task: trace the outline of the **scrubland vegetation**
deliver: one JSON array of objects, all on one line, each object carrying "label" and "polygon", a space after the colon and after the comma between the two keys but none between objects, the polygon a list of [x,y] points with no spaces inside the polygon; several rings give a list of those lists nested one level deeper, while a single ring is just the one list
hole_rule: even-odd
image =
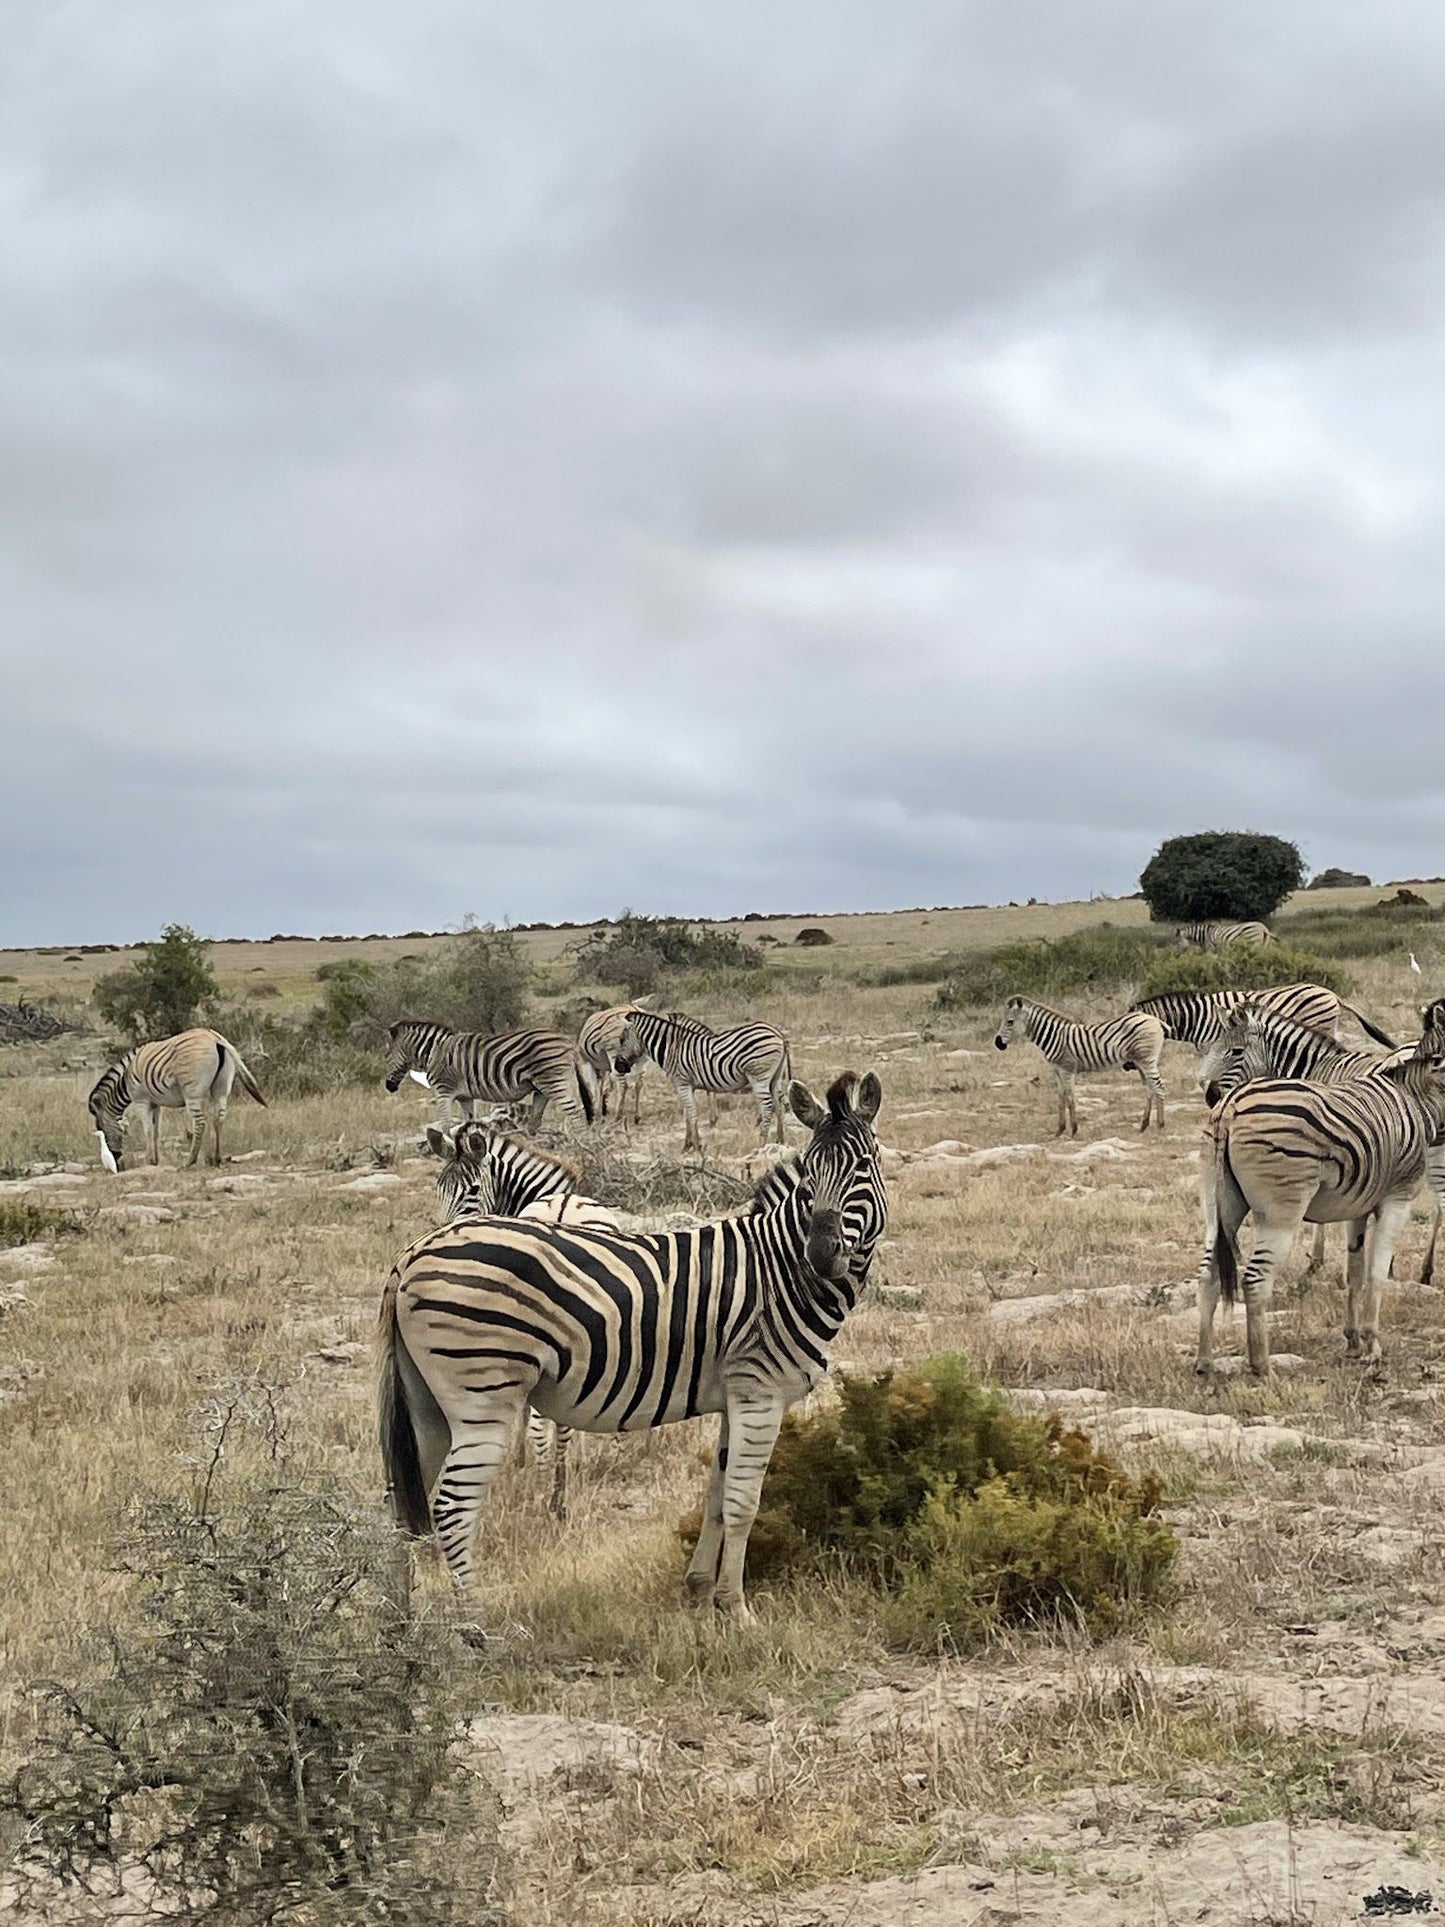
[{"label": "scrubland vegetation", "polygon": [[[593,997],[616,1002],[634,979],[589,975],[616,932],[216,947],[219,1026],[246,1050],[269,1109],[238,1106],[221,1173],[176,1170],[173,1118],[160,1170],[105,1177],[95,1161],[83,1096],[105,1049],[104,1030],[0,1050],[0,1840],[30,1839],[31,1875],[73,1835],[99,1892],[118,1866],[130,1902],[174,1917],[303,1922],[371,1919],[355,1902],[387,1867],[375,1916],[532,1924],[963,1921],[992,1900],[1030,1920],[1188,1919],[1217,1873],[1212,1919],[1324,1923],[1395,1873],[1441,1892],[1445,1695],[1433,1677],[1445,1625],[1445,1565],[1434,1520],[1445,1483],[1445,1300],[1411,1283],[1424,1241],[1423,1214],[1407,1229],[1385,1311],[1386,1370],[1347,1368],[1333,1282],[1278,1300],[1274,1348],[1303,1362],[1266,1384],[1196,1381],[1190,1283],[1198,1259],[1193,1054],[1170,1046],[1168,1131],[1136,1135],[1131,1079],[1081,1083],[1078,1146],[1056,1147],[1046,1067],[991,1047],[1001,997],[1015,989],[1094,1017],[1120,1008],[1178,958],[1141,903],[739,925],[742,961],[675,952],[660,965],[659,997],[719,1022],[752,1013],[788,1032],[799,1074],[815,1086],[845,1066],[877,1069],[885,1094],[880,1129],[893,1202],[886,1248],[835,1354],[841,1376],[788,1426],[754,1540],[757,1624],[701,1623],[682,1604],[683,1540],[703,1484],[701,1428],[587,1441],[576,1452],[573,1519],[547,1516],[544,1479],[508,1470],[490,1514],[482,1617],[493,1639],[464,1639],[434,1560],[420,1557],[414,1620],[396,1613],[394,1547],[381,1528],[369,1342],[381,1283],[398,1250],[434,1221],[428,1163],[415,1154],[429,1096],[381,1090],[376,1028],[417,995],[546,1023]],[[1386,888],[1297,897],[1275,922],[1393,1035],[1445,977],[1445,915],[1431,902],[1374,912]],[[672,1092],[648,1080],[637,1134],[611,1124],[579,1151],[587,1189],[642,1213],[730,1210],[761,1167],[749,1106],[724,1107],[701,1167],[678,1159]],[[87,986],[117,959],[0,956],[25,998],[50,999],[98,1024]],[[201,1911],[223,1868],[238,1892],[260,1829],[290,1883],[290,1912]],[[35,1898],[3,1890],[19,1923],[47,1917]],[[54,1919],[115,1918],[74,1894]],[[193,1915],[177,1915],[176,1868],[188,1868]],[[797,946],[803,927],[828,931],[828,947]],[[217,1414],[241,1401],[216,1454]]]}]

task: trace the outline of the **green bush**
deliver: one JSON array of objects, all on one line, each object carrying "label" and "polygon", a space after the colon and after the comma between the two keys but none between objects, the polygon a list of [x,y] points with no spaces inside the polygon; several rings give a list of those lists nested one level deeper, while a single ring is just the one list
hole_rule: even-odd
[{"label": "green bush", "polygon": [[575,967],[578,980],[617,987],[636,997],[658,988],[667,972],[757,970],[763,963],[762,949],[731,932],[696,927],[683,919],[645,916],[625,909],[615,922],[593,932],[578,948]]},{"label": "green bush", "polygon": [[73,1234],[81,1229],[81,1220],[71,1212],[27,1199],[0,1199],[0,1248],[50,1239],[58,1235]]},{"label": "green bush", "polygon": [[1140,997],[1179,991],[1231,989],[1260,989],[1296,982],[1314,982],[1343,996],[1349,994],[1353,986],[1347,973],[1314,954],[1279,943],[1259,947],[1231,946],[1221,953],[1175,952],[1161,957],[1140,984]]},{"label": "green bush", "polygon": [[1009,995],[1020,994],[1047,1000],[1084,992],[1115,991],[1141,980],[1165,951],[1171,939],[1164,933],[1147,927],[1120,927],[1105,923],[1068,934],[1056,940],[1018,942],[964,954],[948,961],[948,970],[934,1001],[941,1011],[1001,1004]]},{"label": "green bush", "polygon": [[533,970],[513,931],[469,924],[426,958],[404,957],[387,964],[347,961],[327,968],[316,1025],[325,1036],[376,1049],[384,1043],[388,1026],[404,1017],[425,1017],[456,1029],[495,1033],[519,1028],[527,1012]]},{"label": "green bush", "polygon": [[[1006,1625],[1046,1625],[1067,1617],[1103,1633],[1163,1596],[1178,1548],[1174,1535],[1157,1514],[1161,1493],[1157,1479],[1130,1477],[1057,1420],[1018,1416],[996,1394],[983,1390],[962,1358],[944,1354],[912,1370],[840,1377],[838,1401],[813,1414],[786,1418],[769,1468],[748,1554],[753,1581],[840,1566],[875,1583],[888,1595],[884,1618],[903,1645],[965,1650]],[[697,1519],[683,1523],[683,1536],[696,1539]]]},{"label": "green bush", "polygon": [[1140,886],[1155,921],[1174,922],[1268,919],[1304,881],[1304,865],[1298,846],[1284,839],[1259,833],[1210,831],[1167,839],[1154,854],[1140,876]]},{"label": "green bush", "polygon": [[132,1044],[168,1037],[193,1027],[201,1014],[214,1006],[219,991],[209,962],[208,945],[185,925],[167,924],[158,942],[141,946],[141,955],[135,963],[98,979],[91,999],[100,1016]]},{"label": "green bush", "polygon": [[264,1083],[268,1098],[317,1096],[376,1081],[379,1074],[377,1051],[342,1035],[334,1035],[319,1022],[315,1011],[307,1018],[281,1017],[244,1004],[224,1007],[216,1013],[216,1026],[241,1051],[253,1073]]}]

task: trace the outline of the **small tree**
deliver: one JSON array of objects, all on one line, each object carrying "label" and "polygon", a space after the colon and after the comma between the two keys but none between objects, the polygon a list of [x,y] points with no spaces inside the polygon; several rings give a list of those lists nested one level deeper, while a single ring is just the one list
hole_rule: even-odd
[{"label": "small tree", "polygon": [[1304,880],[1304,865],[1298,846],[1284,839],[1260,833],[1211,831],[1167,839],[1150,859],[1140,878],[1141,889],[1155,921],[1248,920],[1268,918]]},{"label": "small tree", "polygon": [[101,1017],[134,1043],[167,1037],[193,1027],[203,1006],[215,1003],[219,989],[209,963],[207,943],[183,924],[167,924],[159,941],[144,946],[136,964],[100,978],[91,998]]}]

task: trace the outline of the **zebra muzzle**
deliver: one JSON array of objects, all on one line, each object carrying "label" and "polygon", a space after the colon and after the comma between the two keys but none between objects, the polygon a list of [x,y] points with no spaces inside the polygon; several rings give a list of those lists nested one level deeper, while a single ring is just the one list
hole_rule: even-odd
[{"label": "zebra muzzle", "polygon": [[1007,1049],[1007,1039],[1000,1035],[996,1035],[994,1041],[996,1049],[1003,1051]]},{"label": "zebra muzzle", "polygon": [[820,1277],[836,1281],[848,1276],[851,1251],[845,1248],[841,1234],[841,1220],[836,1212],[817,1213],[810,1227],[806,1242],[806,1255],[809,1268]]}]

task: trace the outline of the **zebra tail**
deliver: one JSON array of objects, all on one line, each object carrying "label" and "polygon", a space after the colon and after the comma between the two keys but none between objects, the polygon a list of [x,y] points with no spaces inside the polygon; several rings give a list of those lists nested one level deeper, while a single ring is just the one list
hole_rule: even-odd
[{"label": "zebra tail", "polygon": [[1398,1048],[1395,1041],[1357,1009],[1342,1000],[1341,1007],[1350,1013],[1370,1037],[1391,1050]]},{"label": "zebra tail", "polygon": [[235,1046],[231,1044],[230,1049],[235,1062],[237,1076],[245,1092],[259,1105],[266,1108],[266,1100]]},{"label": "zebra tail", "polygon": [[393,1517],[398,1528],[412,1536],[423,1537],[432,1531],[432,1518],[401,1370],[396,1315],[396,1279],[389,1279],[382,1300],[379,1340],[380,1362],[378,1395],[380,1444]]},{"label": "zebra tail", "polygon": [[1219,1140],[1216,1168],[1216,1208],[1217,1216],[1214,1255],[1224,1302],[1231,1306],[1238,1302],[1239,1284],[1239,1257],[1236,1235],[1225,1231],[1225,1198],[1236,1205],[1245,1202],[1229,1158],[1227,1135],[1222,1134]]},{"label": "zebra tail", "polygon": [[574,1057],[574,1072],[585,1120],[589,1125],[593,1123],[596,1115],[592,1092],[590,1086],[589,1080],[580,1057]]}]

